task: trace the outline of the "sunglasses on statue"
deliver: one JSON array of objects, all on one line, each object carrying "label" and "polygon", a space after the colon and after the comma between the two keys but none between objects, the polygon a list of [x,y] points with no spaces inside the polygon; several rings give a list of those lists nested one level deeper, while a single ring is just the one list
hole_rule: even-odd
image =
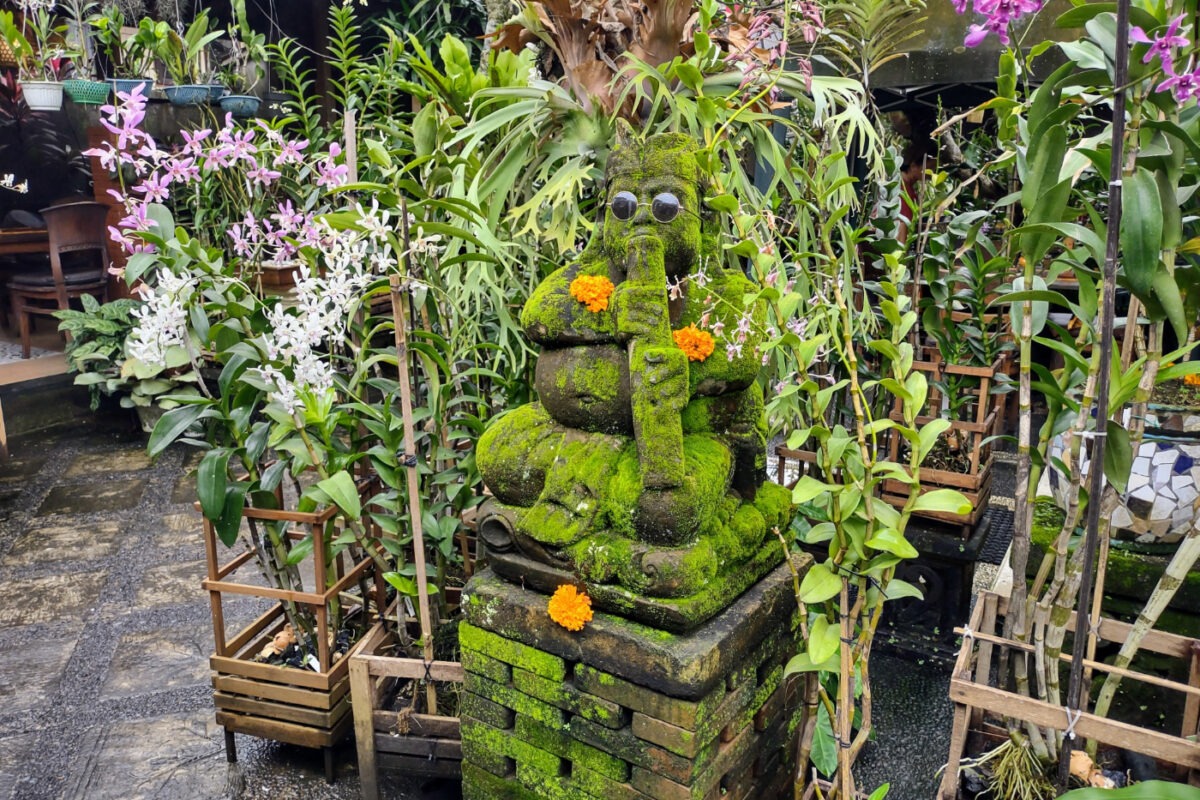
[{"label": "sunglasses on statue", "polygon": [[669,192],[663,192],[656,195],[648,202],[639,202],[637,198],[631,191],[620,191],[609,202],[609,207],[613,215],[619,220],[626,221],[634,217],[639,207],[646,205],[650,206],[652,216],[660,223],[668,223],[675,219],[681,211],[696,214],[683,207],[681,201],[673,194]]}]

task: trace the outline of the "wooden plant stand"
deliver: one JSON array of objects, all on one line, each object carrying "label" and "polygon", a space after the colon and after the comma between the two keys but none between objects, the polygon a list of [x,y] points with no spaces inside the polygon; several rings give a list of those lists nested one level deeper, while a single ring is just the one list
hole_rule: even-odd
[{"label": "wooden plant stand", "polygon": [[[993,661],[1002,646],[1032,652],[1032,646],[1010,640],[997,633],[999,621],[1007,611],[1007,599],[990,592],[981,593],[969,622],[970,636],[965,629],[957,629],[965,637],[951,678],[950,695],[955,704],[949,756],[937,800],[954,800],[958,797],[960,761],[964,753],[970,729],[980,727],[985,712],[1031,722],[1041,727],[1064,731],[1070,727],[1066,708],[990,685]],[[1158,631],[1153,631],[1143,639],[1141,650],[1184,660],[1189,666],[1188,684],[1090,660],[1083,662],[1088,671],[1120,675],[1123,679],[1142,682],[1179,692],[1185,700],[1181,734],[1171,735],[1082,711],[1073,728],[1080,740],[1092,739],[1190,769],[1200,769],[1200,743],[1188,738],[1200,733],[1200,640]],[[1120,644],[1128,638],[1132,625],[1101,617],[1097,633],[1099,640]],[[1074,632],[1076,621],[1072,613],[1067,629]],[[1063,653],[1059,659],[1069,664],[1071,656]]]},{"label": "wooden plant stand", "polygon": [[[353,655],[379,646],[370,639],[371,629],[340,658],[334,659],[330,646],[330,603],[363,581],[370,587],[367,602],[379,609],[386,590],[369,554],[352,562],[342,554],[327,565],[322,546],[313,548],[312,565],[315,586],[325,586],[327,575],[335,578],[330,588],[320,592],[296,592],[237,581],[233,574],[255,560],[254,550],[248,548],[223,565],[219,560],[220,543],[212,523],[204,518],[203,530],[208,574],[202,585],[209,592],[215,644],[214,654],[210,659],[217,722],[224,727],[227,760],[236,761],[234,732],[324,750],[326,780],[333,781],[334,773],[332,748],[350,731],[352,722],[349,693],[349,663]],[[319,671],[254,662],[254,658],[286,624],[283,603],[288,602],[308,608],[315,616]],[[293,523],[287,535],[297,540],[322,527],[337,513],[336,507],[312,513],[246,508],[242,517],[262,521],[288,521]],[[232,637],[227,636],[223,601],[225,595],[251,596],[276,602],[251,624]]]},{"label": "wooden plant stand", "polygon": [[[951,365],[938,360],[935,352],[927,349],[924,354],[926,360],[914,361],[912,370],[926,374],[928,385],[925,413],[916,419],[919,427],[939,417],[944,394],[936,384],[949,374],[968,378],[972,385],[966,392],[972,397],[973,413],[969,419],[950,419],[950,427],[942,437],[957,436],[962,442],[961,449],[969,455],[969,472],[962,473],[923,466],[920,471],[922,492],[942,488],[957,489],[972,503],[972,511],[965,515],[931,511],[916,511],[914,515],[960,526],[962,537],[967,538],[986,510],[991,491],[993,459],[992,445],[985,440],[994,434],[998,421],[1004,419],[1005,394],[991,394],[996,377],[1006,371],[1007,355],[1001,355],[992,365],[985,367]],[[900,481],[884,480],[882,498],[896,507],[902,507],[907,502],[908,486]],[[889,431],[888,456],[893,462],[904,463],[901,450],[903,437]],[[890,418],[899,421],[903,419],[901,401],[898,397]]]},{"label": "wooden plant stand", "polygon": [[421,659],[380,655],[379,651],[396,641],[392,636],[383,634],[381,624],[367,637],[375,647],[355,654],[349,660],[349,674],[362,799],[380,800],[378,772],[384,768],[406,774],[457,778],[461,776],[462,747],[459,717],[428,713],[399,713],[382,707],[385,700],[393,696],[398,686],[406,682],[411,684],[414,695],[420,699],[419,683],[426,682],[463,684],[465,671],[459,662],[434,661],[427,664]]}]

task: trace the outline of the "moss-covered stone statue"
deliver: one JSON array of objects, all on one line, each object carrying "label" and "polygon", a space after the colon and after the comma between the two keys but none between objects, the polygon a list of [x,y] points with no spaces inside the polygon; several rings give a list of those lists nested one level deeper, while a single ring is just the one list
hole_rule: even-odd
[{"label": "moss-covered stone statue", "polygon": [[477,463],[495,498],[484,507],[479,528],[498,574],[548,592],[563,582],[583,582],[598,607],[671,630],[687,630],[722,609],[784,557],[773,529],[791,521],[789,492],[765,481],[766,431],[757,347],[764,309],[759,305],[743,320],[744,297],[756,289],[741,273],[721,268],[718,220],[702,203],[709,180],[697,164],[695,142],[682,134],[664,134],[614,148],[608,163],[606,212],[595,236],[578,261],[556,271],[538,286],[522,311],[522,323],[529,337],[542,347],[534,377],[540,400],[496,419],[477,445]]}]

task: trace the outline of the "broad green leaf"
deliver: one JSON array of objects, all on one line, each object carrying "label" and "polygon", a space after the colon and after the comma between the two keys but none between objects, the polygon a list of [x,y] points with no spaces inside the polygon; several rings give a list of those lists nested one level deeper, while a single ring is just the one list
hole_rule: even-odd
[{"label": "broad green leaf", "polygon": [[809,638],[807,644],[807,651],[811,662],[817,664],[827,661],[839,652],[840,638],[840,627],[836,625],[831,625],[824,614],[818,614],[809,629]]},{"label": "broad green leaf", "polygon": [[800,478],[793,490],[792,503],[801,504],[806,503],[822,495],[841,488],[817,480],[806,475]]},{"label": "broad green leaf", "polygon": [[208,412],[208,405],[186,405],[166,412],[157,422],[151,435],[147,447],[149,455],[153,457],[159,454],[182,435]]},{"label": "broad green leaf", "polygon": [[820,522],[809,529],[801,538],[805,544],[816,544],[832,540],[836,532],[836,526],[831,522]]},{"label": "broad green leaf", "polygon": [[228,462],[232,452],[224,447],[206,452],[197,469],[197,492],[203,515],[210,520],[217,520],[221,517],[226,501],[226,489],[228,474]]},{"label": "broad green leaf", "polygon": [[833,731],[832,725],[824,704],[819,704],[817,725],[814,734],[810,756],[813,764],[821,774],[827,777],[833,776],[836,771],[838,763],[837,746]]},{"label": "broad green leaf", "polygon": [[388,572],[383,575],[385,580],[399,592],[402,596],[413,597],[418,595],[418,591],[416,581],[411,578],[407,577],[396,572]]},{"label": "broad green leaf", "polygon": [[1110,419],[1107,423],[1106,429],[1107,433],[1104,454],[1104,474],[1117,491],[1122,493],[1126,491],[1129,479],[1133,456],[1132,448],[1128,431],[1116,422]]},{"label": "broad green leaf", "polygon": [[[1030,303],[1031,309],[1031,329],[1033,335],[1038,335],[1045,326],[1049,313],[1049,303],[1044,300],[1034,300]],[[1011,328],[1015,335],[1020,336],[1022,331],[1025,303],[1029,301],[1025,301],[1018,303],[1014,303],[1010,308],[1010,322]],[[1044,291],[1048,288],[1045,280],[1039,276],[1033,276],[1033,291]],[[1014,278],[1013,285],[1014,293],[1024,293],[1024,276]]]},{"label": "broad green leaf", "polygon": [[285,563],[290,566],[294,566],[299,564],[312,554],[314,546],[314,540],[311,533],[292,545],[287,554]]},{"label": "broad green leaf", "polygon": [[227,485],[225,502],[220,516],[214,523],[215,530],[221,542],[230,548],[236,543],[241,526],[242,512],[245,506],[246,488],[241,484]]},{"label": "broad green leaf", "polygon": [[823,663],[813,664],[807,652],[802,652],[791,658],[785,667],[784,675],[785,679],[793,674],[818,671],[835,672],[839,670],[839,662],[835,657]]},{"label": "broad green leaf", "polygon": [[358,492],[353,479],[347,471],[343,470],[316,484],[347,517],[352,520],[358,520],[361,515],[361,503]]},{"label": "broad green leaf", "polygon": [[1134,174],[1125,178],[1122,185],[1121,233],[1122,261],[1125,278],[1132,292],[1144,302],[1150,295],[1161,260],[1163,217],[1159,192],[1153,173],[1143,167],[1138,167]]},{"label": "broad green leaf", "polygon": [[805,575],[801,583],[799,595],[801,602],[808,604],[820,603],[833,597],[838,594],[842,586],[842,580],[835,575],[825,563],[813,565]]},{"label": "broad green leaf", "polygon": [[919,461],[923,462],[925,458],[937,443],[938,439],[951,425],[949,420],[941,418],[936,418],[925,424],[919,431]]},{"label": "broad green leaf", "polygon": [[889,581],[885,590],[885,596],[887,600],[895,600],[907,597],[919,599],[924,599],[923,592],[917,587],[912,584],[902,580],[897,579],[893,579]]},{"label": "broad green leaf", "polygon": [[866,542],[867,546],[890,553],[901,558],[914,558],[918,556],[918,551],[904,538],[903,534],[893,528],[880,528],[871,539]]},{"label": "broad green leaf", "polygon": [[958,514],[967,514],[971,512],[972,506],[965,496],[956,490],[946,489],[936,489],[920,495],[916,500],[913,510],[918,511],[940,512]]},{"label": "broad green leaf", "polygon": [[1171,325],[1178,341],[1186,341],[1188,325],[1183,304],[1182,294],[1173,275],[1164,268],[1159,268],[1152,280],[1152,285],[1154,297],[1158,302]]},{"label": "broad green leaf", "polygon": [[867,800],[884,800],[890,790],[890,783],[884,783],[871,793]]}]

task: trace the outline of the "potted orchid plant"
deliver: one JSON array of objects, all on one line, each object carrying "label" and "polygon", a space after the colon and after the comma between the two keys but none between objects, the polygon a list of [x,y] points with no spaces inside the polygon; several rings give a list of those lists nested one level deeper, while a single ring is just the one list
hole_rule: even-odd
[{"label": "potted orchid plant", "polygon": [[62,5],[68,24],[68,41],[75,54],[72,76],[63,82],[63,90],[76,104],[100,105],[108,99],[111,88],[108,83],[97,79],[95,59],[95,45],[92,40],[90,20],[99,4],[95,0],[63,0]]},{"label": "potted orchid plant", "polygon": [[119,7],[114,4],[105,7],[101,12],[90,19],[94,41],[108,65],[108,80],[117,91],[130,92],[137,86],[142,86],[142,95],[148,95],[153,85],[153,79],[147,76],[156,53],[171,31],[166,22],[156,22],[148,18],[142,19],[133,35],[127,36],[123,33],[127,21]]},{"label": "potted orchid plant", "polygon": [[54,12],[55,0],[20,0],[19,5],[23,20],[19,26],[11,12],[0,13],[0,34],[10,47],[18,62],[22,92],[29,108],[38,111],[54,111],[62,108],[63,87],[60,73],[70,54],[64,46],[66,26],[60,22]]}]

